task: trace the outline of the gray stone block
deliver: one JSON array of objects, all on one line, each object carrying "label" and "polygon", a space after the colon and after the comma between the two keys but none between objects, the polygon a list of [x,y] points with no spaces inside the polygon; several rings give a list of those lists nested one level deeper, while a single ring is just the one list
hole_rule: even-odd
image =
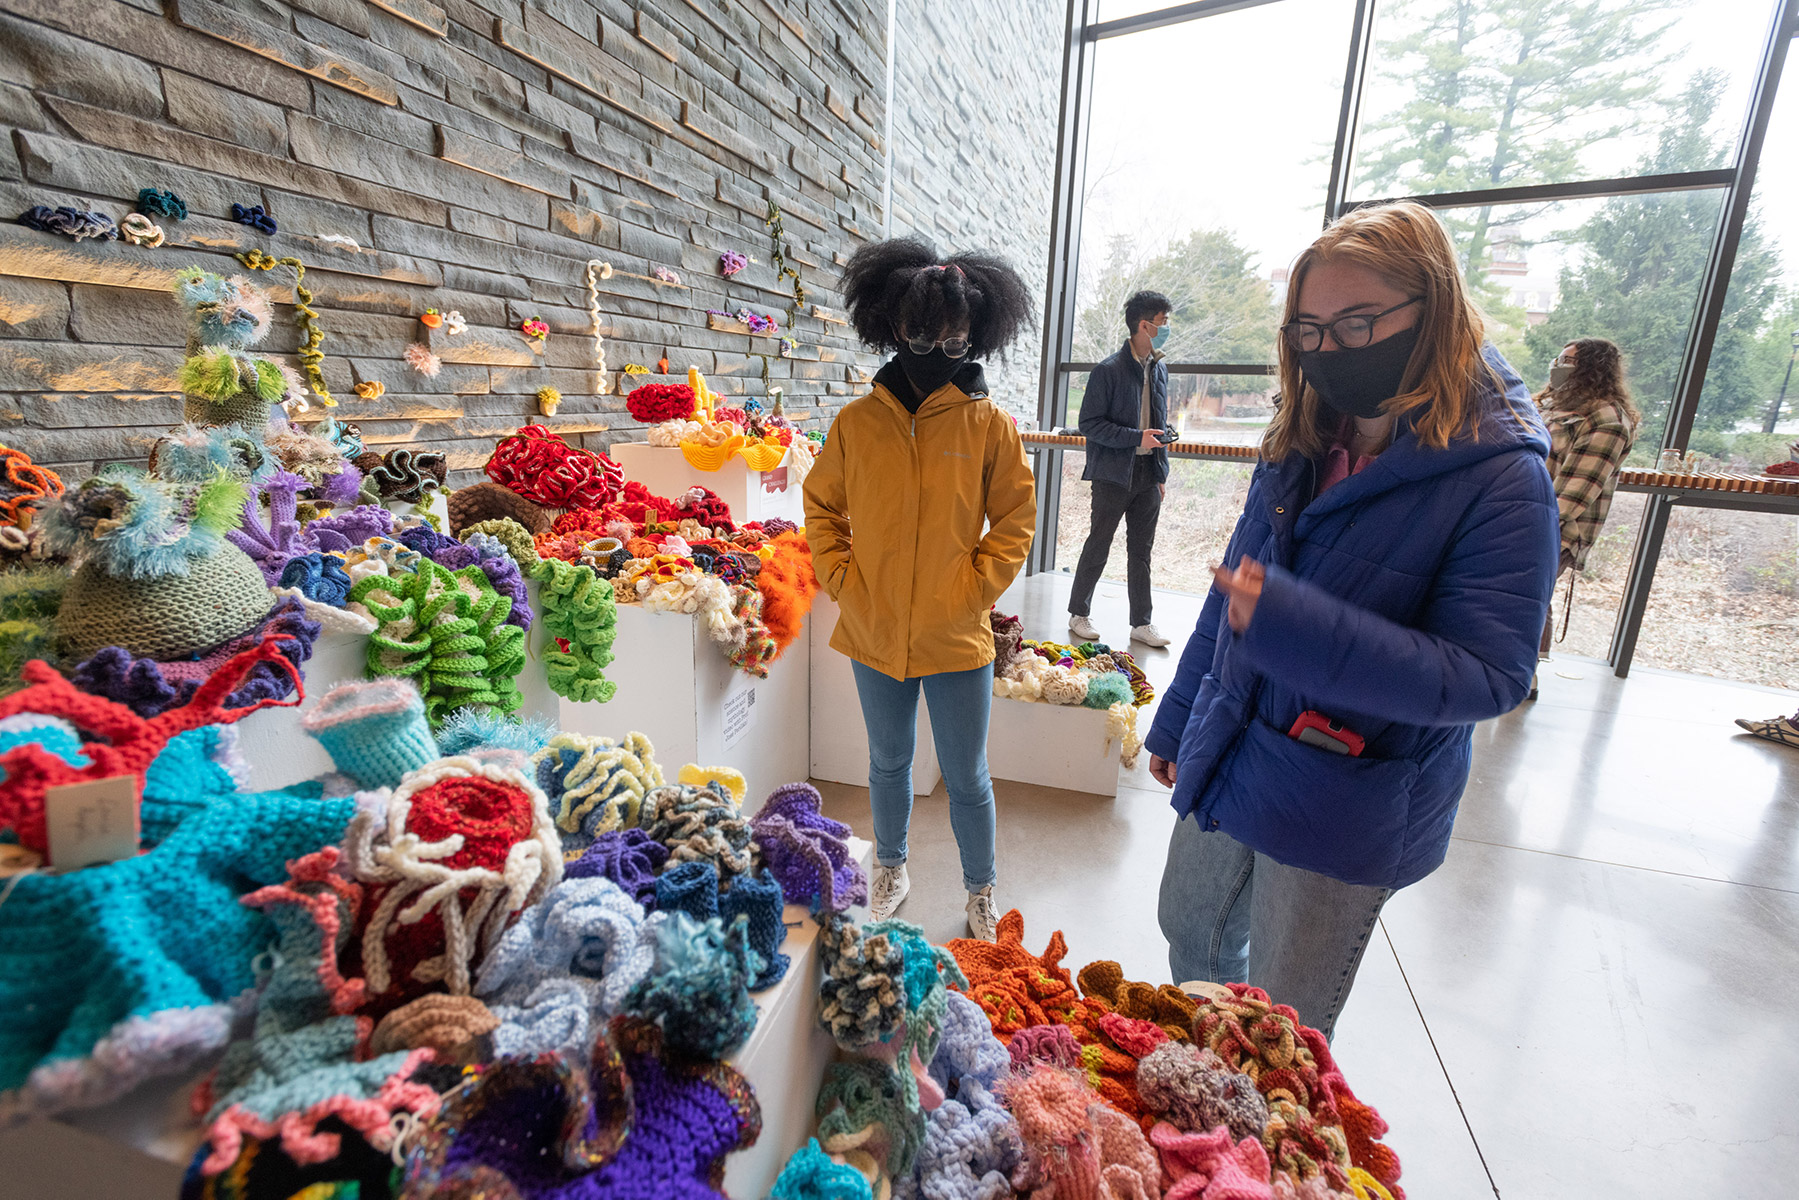
[{"label": "gray stone block", "polygon": [[54,341],[67,335],[71,308],[69,288],[62,282],[21,277],[0,277],[0,337],[33,339]]},{"label": "gray stone block", "polygon": [[119,345],[185,348],[189,327],[187,315],[171,292],[157,293],[136,289],[77,284],[72,288],[72,309],[69,331],[75,339],[83,342]]},{"label": "gray stone block", "polygon": [[138,59],[10,16],[0,15],[0,81],[88,102],[140,116],[159,117],[163,109],[161,81],[156,71]]},{"label": "gray stone block", "polygon": [[164,72],[164,87],[170,118],[188,130],[267,153],[278,154],[286,150],[287,128],[283,111],[277,107],[172,70]]},{"label": "gray stone block", "polygon": [[[95,393],[73,392],[17,396],[23,421],[46,431],[100,428],[122,428],[138,430],[148,439],[158,430],[182,422],[183,400],[177,393]],[[55,431],[45,435],[51,454],[78,454],[77,446]],[[147,448],[139,446],[137,454],[145,453]]]},{"label": "gray stone block", "polygon": [[391,77],[359,62],[305,41],[290,31],[244,17],[210,0],[172,0],[174,18],[183,26],[280,63],[321,80],[389,104],[397,103],[397,86]]}]

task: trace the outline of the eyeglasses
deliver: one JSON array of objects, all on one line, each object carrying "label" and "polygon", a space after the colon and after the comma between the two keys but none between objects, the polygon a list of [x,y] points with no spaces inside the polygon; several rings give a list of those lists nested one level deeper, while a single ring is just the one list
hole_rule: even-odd
[{"label": "eyeglasses", "polygon": [[1360,314],[1345,316],[1324,324],[1297,320],[1281,326],[1280,331],[1292,349],[1302,352],[1314,352],[1322,347],[1324,335],[1328,331],[1334,343],[1341,349],[1353,349],[1365,347],[1372,341],[1375,325],[1383,317],[1421,301],[1424,297],[1413,297],[1373,315]]},{"label": "eyeglasses", "polygon": [[947,356],[953,359],[962,358],[970,349],[970,340],[965,337],[956,337],[937,341],[903,336],[903,342],[912,352],[919,355],[928,355],[940,346]]}]

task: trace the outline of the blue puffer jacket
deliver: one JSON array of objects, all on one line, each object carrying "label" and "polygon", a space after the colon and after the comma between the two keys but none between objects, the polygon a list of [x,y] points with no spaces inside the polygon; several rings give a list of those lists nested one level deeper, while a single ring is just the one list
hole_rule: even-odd
[{"label": "blue puffer jacket", "polygon": [[[1545,461],[1550,442],[1526,388],[1495,348],[1484,351],[1505,384],[1505,396],[1484,385],[1477,436],[1457,438],[1442,452],[1421,447],[1404,417],[1392,444],[1371,465],[1312,500],[1317,466],[1301,456],[1258,465],[1224,561],[1233,568],[1245,554],[1266,565],[1266,581],[1247,633],[1239,637],[1227,626],[1223,593],[1213,588],[1146,741],[1152,753],[1179,764],[1173,807],[1277,861],[1357,884],[1403,888],[1441,865],[1470,767],[1472,723],[1511,711],[1527,694],[1558,562],[1558,512]],[[1322,712],[1367,739],[1361,757],[1341,756],[1286,736],[1307,710]]]}]

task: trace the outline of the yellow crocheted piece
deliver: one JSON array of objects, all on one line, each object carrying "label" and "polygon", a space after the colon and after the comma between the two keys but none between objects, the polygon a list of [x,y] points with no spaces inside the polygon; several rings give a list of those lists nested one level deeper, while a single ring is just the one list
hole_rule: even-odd
[{"label": "yellow crocheted piece", "polygon": [[678,783],[695,787],[702,787],[715,782],[722,784],[727,790],[734,804],[740,807],[747,795],[747,781],[742,773],[727,767],[704,767],[690,763],[683,767],[678,776]]},{"label": "yellow crocheted piece", "polygon": [[604,821],[588,832],[595,835],[636,825],[646,791],[665,784],[664,776],[654,760],[653,746],[645,735],[631,731],[620,743],[608,738],[560,733],[532,758],[534,771],[544,760],[563,760],[563,751],[570,751],[577,761],[559,779],[562,789],[553,818],[558,830],[570,833],[581,831],[584,819],[598,806],[610,810]]},{"label": "yellow crocheted piece", "polygon": [[756,442],[748,442],[737,450],[751,470],[762,472],[772,471],[779,465],[786,452],[786,447],[782,446],[775,437]]},{"label": "yellow crocheted piece", "polygon": [[717,436],[713,431],[726,430],[732,431],[723,435],[717,444],[707,444],[705,440],[682,441],[680,447],[686,461],[696,469],[715,473],[724,467],[733,454],[737,453],[747,441],[730,422],[703,427],[700,439]]}]

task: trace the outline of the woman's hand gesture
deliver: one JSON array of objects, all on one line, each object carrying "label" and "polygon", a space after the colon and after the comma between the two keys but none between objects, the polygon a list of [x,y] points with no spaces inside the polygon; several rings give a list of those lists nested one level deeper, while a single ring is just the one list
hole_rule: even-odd
[{"label": "woman's hand gesture", "polygon": [[1214,568],[1215,582],[1228,600],[1227,619],[1232,630],[1240,635],[1245,633],[1251,622],[1265,579],[1265,567],[1245,555],[1233,572],[1220,565]]},{"label": "woman's hand gesture", "polygon": [[1159,782],[1171,789],[1175,786],[1178,769],[1177,764],[1152,753],[1150,759],[1149,769],[1152,776]]}]

